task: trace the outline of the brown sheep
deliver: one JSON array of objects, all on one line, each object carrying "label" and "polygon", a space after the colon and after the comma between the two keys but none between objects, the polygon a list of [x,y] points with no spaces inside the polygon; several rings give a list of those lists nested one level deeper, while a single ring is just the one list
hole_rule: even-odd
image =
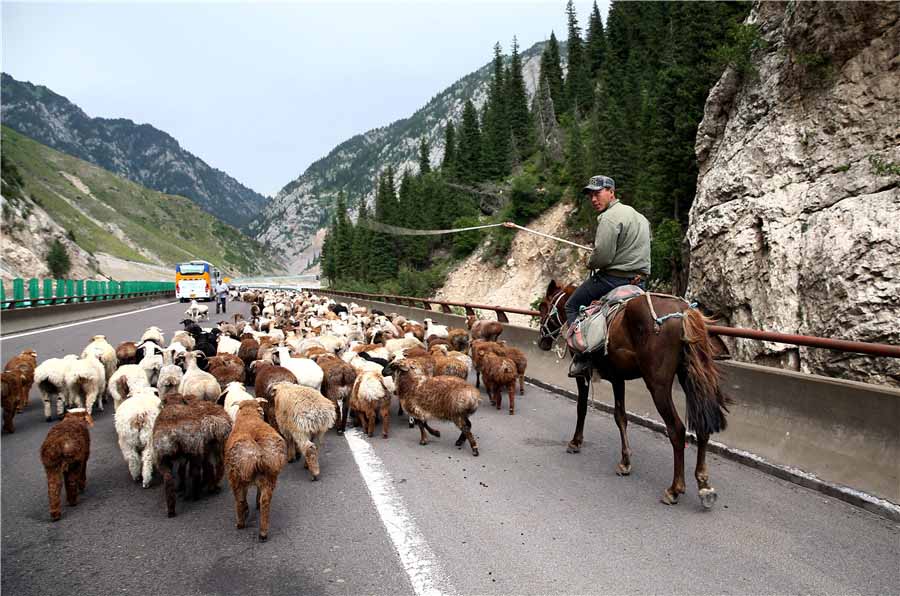
[{"label": "brown sheep", "polygon": [[267,400],[264,406],[265,416],[265,420],[278,431],[274,408],[274,400],[272,392],[272,388],[279,383],[292,383],[297,384],[297,380],[295,376],[292,372],[285,368],[266,361],[258,360],[250,364],[255,376],[255,397],[258,399],[263,399]]},{"label": "brown sheep", "polygon": [[463,362],[455,358],[452,358],[446,355],[442,348],[446,346],[442,344],[432,348],[430,352],[430,356],[434,361],[434,376],[441,376],[443,375],[454,376],[467,381],[469,369],[467,365]]},{"label": "brown sheep", "polygon": [[153,428],[153,447],[155,454],[155,462],[162,475],[168,516],[174,518],[176,491],[175,475],[180,468],[183,480],[191,479],[190,495],[197,499],[203,483],[212,492],[217,491],[224,472],[223,447],[232,426],[231,421],[224,409],[216,404],[177,393],[169,393],[162,400],[162,406]]},{"label": "brown sheep", "polygon": [[392,393],[388,387],[384,377],[378,372],[366,371],[356,377],[351,393],[350,402],[350,407],[356,414],[358,420],[364,431],[369,437],[373,437],[376,420],[376,414],[380,413],[383,425],[383,438],[387,439],[389,435],[390,419],[389,411]]},{"label": "brown sheep", "polygon": [[254,384],[254,378],[250,366],[254,360],[257,360],[259,347],[259,343],[251,334],[244,334],[241,338],[241,344],[237,354],[243,363],[245,371],[245,382],[248,384]]},{"label": "brown sheep", "polygon": [[407,333],[412,333],[414,337],[420,341],[425,341],[425,327],[417,323],[411,323],[407,322],[402,325],[402,329],[405,335]]},{"label": "brown sheep", "polygon": [[30,391],[34,381],[34,375],[37,364],[37,354],[35,350],[31,349],[26,349],[16,356],[12,358],[5,364],[4,371],[10,371],[17,370],[24,375],[25,380],[20,389],[18,412],[24,411],[27,405]]},{"label": "brown sheep", "polygon": [[502,396],[501,390],[507,389],[509,394],[509,414],[513,416],[515,409],[515,384],[517,376],[515,363],[509,358],[487,351],[482,358],[482,374],[484,378],[485,388],[493,405],[499,410],[501,406]]},{"label": "brown sheep", "polygon": [[231,382],[236,381],[243,384],[245,380],[245,366],[243,361],[237,355],[222,353],[208,359],[207,364],[207,371],[215,377],[221,387],[225,387]]},{"label": "brown sheep", "polygon": [[500,341],[499,343],[503,348],[502,355],[512,360],[516,366],[519,383],[520,395],[524,395],[524,380],[527,367],[527,358],[524,353],[520,349],[506,345],[506,341]]},{"label": "brown sheep", "polygon": [[72,506],[77,505],[78,494],[84,491],[86,486],[86,468],[90,453],[90,438],[89,427],[93,426],[93,421],[89,413],[84,408],[74,408],[67,412],[64,419],[51,428],[40,449],[40,456],[47,478],[50,517],[52,521],[58,521],[61,517],[61,487],[65,483],[67,505]]},{"label": "brown sheep", "polygon": [[137,364],[138,360],[137,345],[133,342],[128,341],[120,343],[115,349],[118,367],[129,364]]},{"label": "brown sheep", "polygon": [[0,396],[2,396],[3,424],[3,431],[14,434],[15,430],[13,420],[18,411],[22,389],[26,381],[25,375],[17,370],[3,371],[0,380]]},{"label": "brown sheep", "polygon": [[470,338],[467,330],[455,328],[450,328],[448,331],[448,339],[451,346],[452,350],[464,353],[468,351]]},{"label": "brown sheep", "polygon": [[312,358],[324,373],[321,389],[321,393],[335,404],[336,413],[338,418],[337,431],[339,435],[344,433],[350,406],[350,398],[356,377],[356,371],[348,364],[339,358],[329,353]]},{"label": "brown sheep", "polygon": [[430,335],[427,340],[427,349],[430,350],[434,347],[438,345],[443,345],[448,347],[448,349],[453,347],[448,339],[441,338],[435,335]]},{"label": "brown sheep", "polygon": [[480,391],[457,377],[444,376],[428,377],[426,364],[420,360],[404,359],[393,363],[388,368],[398,371],[398,390],[400,385],[406,385],[412,389],[399,395],[403,407],[415,420],[421,432],[420,444],[425,446],[428,442],[426,431],[436,437],[440,437],[440,432],[428,426],[428,420],[433,418],[450,421],[457,425],[461,433],[455,444],[459,448],[468,439],[474,456],[479,456],[478,447],[474,436],[471,431],[472,426],[470,418],[477,410],[481,402]]},{"label": "brown sheep", "polygon": [[502,324],[496,321],[483,320],[479,320],[473,315],[467,316],[467,326],[470,331],[471,340],[482,339],[489,341],[496,342],[503,329]]},{"label": "brown sheep", "polygon": [[502,350],[503,346],[498,343],[480,339],[472,341],[470,346],[473,363],[476,373],[476,388],[480,387],[480,379],[484,354],[489,352],[498,353]]},{"label": "brown sheep", "polygon": [[284,439],[271,427],[262,420],[261,415],[260,400],[246,400],[239,403],[232,431],[225,444],[224,459],[230,485],[234,493],[238,529],[244,529],[248,512],[247,493],[250,485],[257,485],[257,507],[259,511],[259,542],[267,541],[270,504],[279,473],[286,463],[286,445]]}]

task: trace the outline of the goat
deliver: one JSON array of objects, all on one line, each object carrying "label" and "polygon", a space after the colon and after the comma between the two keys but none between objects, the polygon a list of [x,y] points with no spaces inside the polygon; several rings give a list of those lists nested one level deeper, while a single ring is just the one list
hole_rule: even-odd
[{"label": "goat", "polygon": [[130,475],[134,481],[141,481],[143,488],[148,488],[151,482],[154,464],[153,431],[156,419],[160,410],[161,402],[154,389],[144,385],[144,387],[132,388],[127,400],[115,410],[115,427],[121,452],[128,466]]},{"label": "goat", "polygon": [[163,352],[163,365],[160,370],[158,375],[157,386],[159,396],[163,397],[168,394],[177,392],[183,377],[183,371],[180,366],[174,364],[174,349],[168,349]]},{"label": "goat", "polygon": [[[255,400],[254,396],[248,393],[241,382],[230,382],[220,395],[217,401],[218,404],[224,407],[230,418],[234,421],[240,402],[248,400]],[[265,402],[267,400],[261,399],[259,403]]]},{"label": "goat", "polygon": [[276,348],[276,353],[273,360],[275,364],[285,367],[295,375],[298,384],[312,388],[317,391],[321,390],[324,374],[323,370],[312,360],[305,358],[295,358],[291,357],[289,348],[284,347]]},{"label": "goat", "polygon": [[274,409],[279,431],[286,441],[288,461],[294,461],[298,447],[313,480],[317,480],[320,473],[318,454],[324,435],[335,423],[336,417],[333,403],[316,390],[308,387],[287,383],[277,383],[272,389],[274,400]]},{"label": "goat", "polygon": [[83,408],[70,409],[64,419],[51,428],[40,449],[41,461],[46,472],[51,521],[58,521],[61,517],[61,490],[64,483],[66,488],[66,499],[69,506],[76,506],[79,493],[84,491],[86,486],[86,468],[90,453],[90,434],[88,428],[94,425],[89,413]]},{"label": "goat", "polygon": [[270,502],[280,472],[286,462],[286,447],[284,439],[272,428],[261,419],[262,410],[256,400],[246,400],[238,403],[232,431],[225,444],[224,459],[230,485],[234,494],[238,529],[244,529],[248,512],[247,495],[249,487],[255,484],[257,488],[257,506],[259,510],[259,527],[258,538],[260,542],[266,541],[268,535]]},{"label": "goat", "polygon": [[162,329],[156,326],[152,326],[147,328],[140,339],[140,343],[151,341],[155,343],[161,347],[164,343],[164,338],[163,334]]}]

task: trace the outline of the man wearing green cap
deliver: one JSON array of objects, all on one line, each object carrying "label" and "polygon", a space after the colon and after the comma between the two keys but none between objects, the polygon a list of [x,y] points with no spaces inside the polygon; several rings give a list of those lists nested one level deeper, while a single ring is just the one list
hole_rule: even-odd
[{"label": "man wearing green cap", "polygon": [[[599,299],[618,286],[629,284],[644,287],[644,280],[650,275],[650,226],[648,220],[633,208],[618,201],[615,196],[615,180],[606,176],[593,176],[583,191],[590,198],[592,205],[599,213],[594,248],[588,263],[591,274],[575,291],[568,300],[565,307],[567,321],[570,327],[579,314],[581,307]],[[571,378],[590,374],[590,358],[588,354],[577,354],[568,373]]]}]

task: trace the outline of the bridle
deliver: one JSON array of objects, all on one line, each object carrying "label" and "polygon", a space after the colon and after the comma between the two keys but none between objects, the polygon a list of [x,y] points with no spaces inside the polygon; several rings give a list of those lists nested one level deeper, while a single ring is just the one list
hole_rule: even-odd
[{"label": "bridle", "polygon": [[[561,316],[558,308],[559,302],[567,293],[563,290],[559,290],[550,301],[551,307],[546,318],[541,321],[539,332],[541,338],[547,337],[554,341],[558,338],[566,321]],[[555,316],[557,327],[551,330],[549,325],[550,321]]]}]

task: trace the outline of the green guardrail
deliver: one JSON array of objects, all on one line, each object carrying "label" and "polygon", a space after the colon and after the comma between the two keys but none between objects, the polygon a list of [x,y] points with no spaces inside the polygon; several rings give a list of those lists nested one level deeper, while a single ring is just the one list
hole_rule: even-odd
[{"label": "green guardrail", "polygon": [[[86,280],[48,279],[39,280],[35,278],[26,280],[18,278],[0,282],[0,309],[5,310],[86,302],[95,302],[156,294],[175,293],[175,282],[139,281],[106,281]],[[12,297],[8,296],[7,289],[11,283]]]}]

